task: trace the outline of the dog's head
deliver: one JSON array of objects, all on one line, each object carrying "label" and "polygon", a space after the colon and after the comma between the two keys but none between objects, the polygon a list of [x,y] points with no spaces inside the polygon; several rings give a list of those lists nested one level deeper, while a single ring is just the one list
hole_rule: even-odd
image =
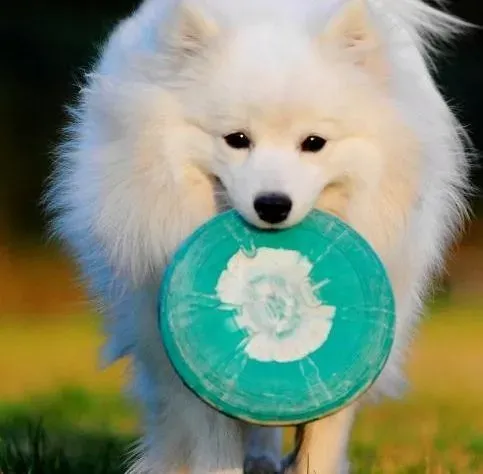
[{"label": "dog's head", "polygon": [[[400,2],[370,2],[366,0],[252,0],[240,1],[202,0],[149,1],[111,36],[96,73],[90,78],[72,148],[54,205],[67,210],[59,224],[74,246],[85,245],[84,235],[94,234],[116,269],[124,270],[139,282],[149,273],[157,274],[179,242],[217,212],[217,204],[236,208],[246,220],[260,227],[289,227],[300,221],[315,207],[337,214],[363,234],[383,257],[401,254],[401,240],[412,233],[416,235],[410,247],[418,262],[439,259],[441,235],[450,235],[460,201],[464,154],[457,123],[437,89],[421,54],[426,45],[424,34],[448,32],[454,23],[419,1],[401,2],[401,13],[396,12],[397,26],[386,15],[386,5],[396,8]],[[415,240],[422,250],[415,251]]]},{"label": "dog's head", "polygon": [[362,205],[371,207],[364,194],[374,196],[386,173],[399,169],[399,183],[408,183],[405,174],[414,172],[415,142],[391,93],[390,58],[380,31],[365,2],[353,0],[346,2],[332,2],[332,9],[311,10],[320,17],[309,18],[288,9],[286,2],[265,17],[258,8],[255,18],[249,7],[237,6],[229,18],[216,11],[205,11],[202,5],[192,6],[188,2],[182,9],[171,38],[170,51],[177,93],[182,103],[184,118],[195,133],[191,135],[194,163],[206,172],[218,178],[226,194],[223,198],[250,222],[261,227],[286,227],[299,222],[316,206],[344,215]]}]

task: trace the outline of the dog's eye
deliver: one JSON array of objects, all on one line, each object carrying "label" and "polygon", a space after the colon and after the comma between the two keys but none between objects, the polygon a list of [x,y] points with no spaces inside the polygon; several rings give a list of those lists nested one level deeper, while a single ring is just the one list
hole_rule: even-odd
[{"label": "dog's eye", "polygon": [[301,143],[300,148],[302,152],[306,152],[315,153],[321,151],[324,147],[327,141],[323,138],[319,136],[313,135],[308,137]]},{"label": "dog's eye", "polygon": [[250,148],[251,144],[251,140],[249,138],[245,133],[241,132],[235,132],[228,135],[224,136],[224,139],[227,145],[235,149],[245,149]]}]

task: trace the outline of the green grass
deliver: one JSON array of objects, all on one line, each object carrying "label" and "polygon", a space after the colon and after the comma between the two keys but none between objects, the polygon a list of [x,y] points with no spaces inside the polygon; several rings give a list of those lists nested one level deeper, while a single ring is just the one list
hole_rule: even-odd
[{"label": "green grass", "polygon": [[[118,414],[123,419],[126,415],[125,411],[119,412],[122,402],[115,403],[102,415],[95,406],[99,401],[94,394],[83,393],[79,390],[76,395],[53,396],[48,407],[46,397],[41,399],[47,409],[43,410],[30,404],[18,405],[11,411],[4,409],[0,416],[0,472],[7,474],[115,474],[123,472],[134,437],[133,433],[116,431],[115,427],[119,425]],[[372,409],[358,421],[351,450],[355,474],[395,473],[400,474],[474,474],[483,472],[483,436],[476,426],[471,424],[471,414],[459,411],[457,407],[429,406],[415,402],[401,404],[386,404],[380,409]],[[126,412],[132,412],[129,407],[125,407]],[[96,420],[103,420],[96,426]]]},{"label": "green grass", "polygon": [[81,388],[68,387],[50,395],[33,396],[23,401],[6,403],[0,406],[0,474],[120,474],[125,472],[129,450],[135,439],[135,411],[120,395],[90,393]]},{"label": "green grass", "polygon": [[[4,474],[115,474],[123,472],[128,452],[136,433],[136,411],[119,395],[125,366],[121,364],[104,372],[99,371],[95,355],[101,340],[96,323],[85,319],[72,318],[64,321],[25,324],[11,320],[0,328],[0,374],[6,367],[8,376],[0,387],[0,471]],[[351,443],[351,456],[356,474],[483,474],[483,373],[483,306],[474,304],[444,305],[435,308],[433,318],[425,322],[416,342],[408,368],[412,388],[404,400],[366,408],[358,418]],[[8,365],[5,356],[16,363]]]},{"label": "green grass", "polygon": [[73,427],[78,430],[91,431],[97,431],[109,433],[133,433],[136,429],[136,416],[134,407],[129,404],[127,400],[118,394],[102,394],[89,392],[79,387],[65,387],[54,393],[31,396],[25,399],[15,402],[0,403],[0,427],[3,420],[9,422],[13,420],[43,420],[43,426],[52,431],[61,430],[67,427]]},{"label": "green grass", "polygon": [[102,433],[97,434],[89,433],[70,432],[65,430],[48,434],[40,423],[34,424],[26,420],[16,419],[9,424],[3,424],[0,428],[0,433],[4,433],[0,440],[0,472],[7,474],[120,474],[126,471],[125,457],[129,444],[127,439]]}]

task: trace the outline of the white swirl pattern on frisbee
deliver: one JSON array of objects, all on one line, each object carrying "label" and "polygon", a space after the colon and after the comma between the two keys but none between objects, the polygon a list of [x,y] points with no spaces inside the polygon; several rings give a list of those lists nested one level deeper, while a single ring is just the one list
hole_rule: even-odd
[{"label": "white swirl pattern on frisbee", "polygon": [[228,261],[226,269],[222,272],[217,283],[216,291],[221,302],[236,309],[235,322],[240,329],[247,331],[248,339],[244,349],[250,358],[265,362],[290,362],[302,359],[315,351],[325,343],[330,333],[336,308],[320,302],[315,295],[310,275],[313,265],[309,260],[298,252],[293,250],[266,248],[258,248],[255,257],[247,256],[241,249]]}]

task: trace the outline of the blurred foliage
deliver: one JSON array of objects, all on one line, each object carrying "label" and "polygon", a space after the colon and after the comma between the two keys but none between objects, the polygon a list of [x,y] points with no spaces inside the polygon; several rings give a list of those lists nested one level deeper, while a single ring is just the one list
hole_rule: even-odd
[{"label": "blurred foliage", "polygon": [[[93,0],[29,0],[21,2],[10,2],[2,8],[0,19],[0,43],[3,47],[0,81],[0,238],[8,240],[40,236],[45,224],[39,203],[42,187],[49,173],[53,152],[66,122],[65,105],[74,102],[82,74],[92,63],[98,48],[114,24],[133,10],[139,2],[132,0],[105,0],[101,2]],[[439,59],[439,74],[443,89],[454,105],[462,121],[468,128],[478,149],[483,149],[483,31],[475,31],[456,43],[449,53]],[[474,23],[483,25],[483,4],[476,0],[457,0],[452,8],[455,13]],[[482,182],[483,172],[477,170],[475,180]]]}]

